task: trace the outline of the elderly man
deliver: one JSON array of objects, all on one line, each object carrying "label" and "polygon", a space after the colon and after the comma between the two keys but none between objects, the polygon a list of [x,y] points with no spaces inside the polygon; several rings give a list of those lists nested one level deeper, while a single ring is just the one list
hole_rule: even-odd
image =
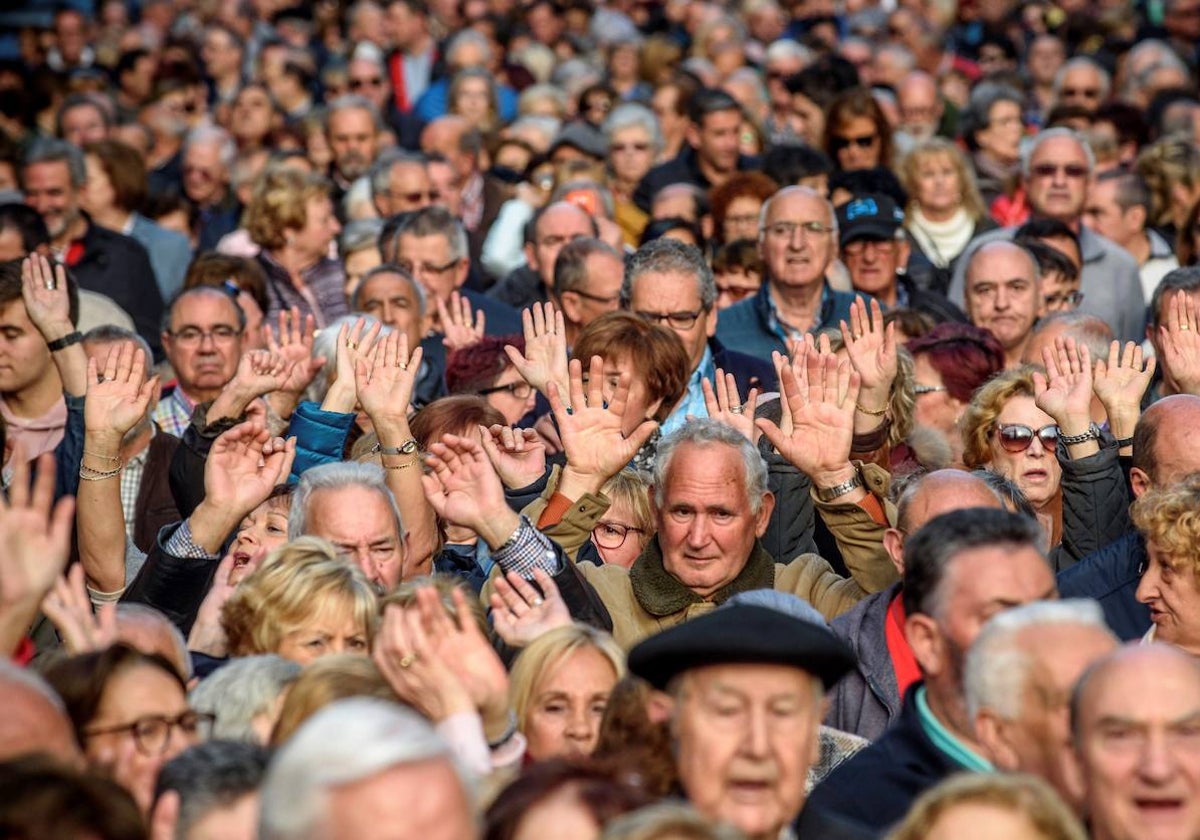
[{"label": "elderly man", "polygon": [[592,236],[573,240],[563,245],[555,261],[553,288],[553,297],[563,314],[567,346],[572,347],[581,330],[601,315],[619,308],[624,269],[624,259],[613,247]]},{"label": "elderly man", "polygon": [[555,262],[563,246],[576,239],[598,237],[597,228],[593,218],[572,202],[558,201],[536,211],[524,227],[524,247],[525,265],[515,269],[488,291],[488,296],[518,310],[550,300],[554,285]]},{"label": "elderly man", "polygon": [[260,836],[264,840],[307,840],[316,836],[332,840],[390,840],[399,836],[433,838],[440,840],[474,840],[478,835],[469,789],[446,745],[426,720],[410,709],[383,700],[356,698],[335,702],[313,715],[273,757],[261,790]]},{"label": "elderly man", "polygon": [[1151,299],[1158,284],[1167,273],[1180,266],[1174,254],[1174,245],[1147,224],[1152,205],[1150,191],[1144,179],[1138,173],[1115,170],[1100,174],[1089,187],[1084,213],[1084,223],[1090,229],[1114,242],[1130,253],[1138,263],[1143,293],[1147,301]]},{"label": "elderly man", "polygon": [[50,236],[50,247],[58,260],[68,266],[80,288],[106,295],[132,318],[139,333],[157,352],[160,348],[158,332],[163,304],[149,259],[144,247],[131,238],[93,223],[80,206],[80,197],[86,181],[86,169],[82,151],[64,141],[41,140],[34,143],[26,154],[21,174],[26,203],[42,216]]},{"label": "elderly man", "polygon": [[997,615],[987,623],[967,654],[964,679],[967,708],[978,743],[998,770],[1034,774],[1050,782],[1067,803],[1079,812],[1084,792],[1071,764],[1071,738],[1068,709],[1072,690],[1080,675],[1093,663],[1112,652],[1119,642],[1105,624],[1100,608],[1090,600],[1031,603]]},{"label": "elderly man", "polygon": [[325,124],[327,139],[332,157],[329,174],[334,186],[333,200],[336,206],[340,206],[343,198],[354,182],[368,173],[378,153],[380,124],[378,113],[374,105],[363,96],[342,96],[331,103],[326,114]]},{"label": "elderly man", "polygon": [[159,773],[156,785],[156,797],[150,821],[156,830],[164,831],[158,836],[195,840],[219,836],[228,840],[253,840],[257,835],[259,816],[259,789],[264,779],[270,754],[263,745],[233,741],[219,740],[192,746],[165,764]]},{"label": "elderly man", "polygon": [[[422,343],[428,312],[425,290],[408,273],[395,264],[385,263],[365,273],[351,300],[352,309],[371,316],[405,336],[410,348]],[[426,349],[413,390],[412,403],[419,408],[445,394],[444,370],[445,354],[438,341],[428,340],[423,345]]]},{"label": "elderly man", "polygon": [[689,357],[691,369],[686,392],[680,402],[662,424],[662,431],[667,434],[682,426],[689,416],[708,417],[702,382],[707,381],[715,387],[717,369],[735,377],[740,396],[747,397],[753,387],[761,393],[775,390],[777,383],[772,366],[763,360],[725,348],[715,336],[718,320],[715,306],[717,291],[710,266],[696,247],[666,238],[647,243],[629,258],[621,291],[621,306],[648,320],[670,328],[679,336]]},{"label": "elderly man", "polygon": [[43,679],[31,670],[19,667],[6,659],[0,661],[0,693],[5,697],[5,714],[0,717],[0,762],[35,754],[50,755],[69,765],[82,766],[83,758],[70,721],[61,699]]},{"label": "elderly man", "polygon": [[817,753],[824,693],[853,665],[853,654],[824,627],[767,607],[738,602],[648,638],[630,651],[629,670],[671,696],[670,722],[680,786],[689,801],[704,817],[732,825],[751,840],[778,840],[803,808],[807,773]]},{"label": "elderly man", "polygon": [[[1160,282],[1151,299],[1145,338],[1154,349],[1161,375],[1150,397],[1155,399],[1174,394],[1187,393],[1200,395],[1200,377],[1193,369],[1190,353],[1165,353],[1167,341],[1177,346],[1182,332],[1188,332],[1188,323],[1184,316],[1186,309],[1200,306],[1200,266],[1186,266],[1168,273]],[[1174,306],[1180,306],[1179,315],[1171,315]]]},{"label": "elderly man", "polygon": [[162,339],[167,358],[176,374],[176,384],[154,410],[153,419],[163,431],[182,439],[197,404],[215,399],[235,374],[242,352],[246,322],[244,313],[237,301],[222,289],[202,286],[184,290],[178,295],[169,308]]},{"label": "elderly man", "polygon": [[434,189],[428,173],[426,158],[420,153],[389,149],[379,155],[370,171],[370,182],[373,206],[380,217],[386,219],[397,214],[419,210],[430,205],[441,197]]},{"label": "elderly man", "polygon": [[198,252],[214,249],[221,238],[238,229],[242,210],[231,187],[232,173],[237,151],[234,139],[225,129],[214,126],[205,125],[193,129],[185,138],[182,149],[183,192],[190,202],[196,206],[199,217],[197,228],[199,232]]},{"label": "elderly man", "polygon": [[[813,791],[799,833],[805,836],[805,821],[840,817],[881,832],[900,820],[920,794],[954,772],[991,770],[973,734],[963,695],[963,663],[967,651],[988,616],[1026,602],[1056,597],[1054,577],[1040,546],[1043,534],[1035,522],[1001,510],[973,508],[946,513],[932,520],[905,542],[903,603],[906,615],[904,631],[923,680],[907,692],[900,718],[879,740],[840,766]],[[870,796],[870,807],[864,807],[864,796]]]},{"label": "elderly man", "polygon": [[851,284],[856,291],[876,298],[885,309],[908,307],[928,314],[937,322],[966,321],[962,312],[942,295],[917,288],[904,271],[909,259],[910,246],[903,227],[905,213],[890,196],[880,193],[858,196],[837,208],[840,253],[850,275]]},{"label": "elderly man", "polygon": [[1140,840],[1151,837],[1192,838],[1200,836],[1200,751],[1193,740],[1200,721],[1200,667],[1193,657],[1167,645],[1125,646],[1087,669],[1071,696],[1070,715],[1076,770],[1086,790],[1082,808],[1088,816],[1090,836],[1096,840]]},{"label": "elderly man", "polygon": [[932,138],[936,133],[943,115],[944,104],[939,93],[936,80],[929,74],[921,70],[914,70],[905,76],[896,90],[897,101],[901,122],[900,129],[906,142],[913,144]]},{"label": "elderly man", "polygon": [[772,351],[786,352],[786,340],[800,338],[806,333],[837,326],[841,320],[848,320],[854,294],[837,291],[829,286],[825,275],[837,252],[837,221],[832,205],[821,195],[808,187],[788,187],[779,191],[763,205],[758,246],[767,270],[766,280],[756,295],[723,311],[718,328],[718,337],[728,347],[764,360],[771,358]]},{"label": "elderly man", "polygon": [[[493,560],[503,569],[528,578],[539,568],[554,578],[576,619],[611,628],[618,643],[628,646],[651,633],[700,615],[745,589],[772,588],[798,595],[830,618],[894,581],[896,574],[880,548],[885,517],[876,493],[883,488],[873,466],[860,467],[848,461],[854,399],[836,393],[837,370],[831,358],[808,361],[811,403],[803,400],[791,369],[784,371],[792,433],[786,436],[772,422],[757,421],[784,457],[811,479],[820,514],[834,534],[853,578],[840,577],[816,554],[803,554],[786,564],[777,564],[759,542],[770,521],[776,498],[767,490],[767,468],[755,445],[733,428],[709,419],[690,422],[658,443],[654,463],[653,511],[657,532],[628,571],[617,565],[571,564],[547,537],[508,508],[497,474],[474,440],[450,437],[432,446],[434,473],[425,480],[426,496],[442,519],[471,528],[490,546]],[[573,405],[570,414],[556,395],[551,400],[567,452],[567,463],[554,490],[570,508],[598,518],[606,508],[598,493],[607,479],[627,464],[655,430],[652,422],[625,416],[631,395],[626,380],[605,400],[601,388],[603,367],[597,357],[591,363],[586,400],[579,370],[572,374]]]},{"label": "elderly man", "polygon": [[[1056,218],[1078,233],[1082,259],[1081,286],[1084,298],[1079,310],[1104,318],[1121,341],[1140,341],[1143,336],[1145,303],[1136,262],[1130,254],[1107,238],[1082,225],[1088,181],[1095,165],[1089,146],[1071,129],[1055,128],[1038,133],[1023,151],[1022,166],[1032,218]],[[957,304],[963,304],[965,272],[971,253],[984,242],[1012,238],[1013,228],[1004,228],[983,234],[972,241],[957,262],[948,295]]]},{"label": "elderly man", "polygon": [[[856,668],[839,682],[831,692],[829,709],[825,719],[828,726],[876,741],[901,713],[902,701],[910,686],[921,677],[911,649],[901,631],[906,620],[901,584],[897,583],[882,591],[871,595],[831,622],[833,633],[850,645],[856,656]],[[930,520],[949,511],[972,507],[1002,508],[1002,501],[995,491],[979,478],[963,471],[948,469],[933,472],[915,479],[905,487],[898,500],[896,524],[885,532],[884,546],[899,575],[904,576],[904,548],[907,535],[914,534]]]},{"label": "elderly man", "polygon": [[971,323],[990,331],[1005,349],[1006,367],[1012,368],[1020,365],[1037,320],[1044,314],[1045,304],[1041,290],[1039,269],[1035,258],[1022,246],[1006,241],[989,241],[971,253],[966,270],[965,289],[965,309]]},{"label": "elderly man", "polygon": [[1095,110],[1108,99],[1111,87],[1111,79],[1108,73],[1095,59],[1085,56],[1079,56],[1066,61],[1060,68],[1054,81],[1054,97],[1056,106],[1068,105],[1081,107],[1090,112]]},{"label": "elderly man", "polygon": [[107,139],[111,130],[114,119],[112,103],[100,94],[74,94],[67,97],[59,108],[56,119],[58,136],[82,149],[86,144]]}]

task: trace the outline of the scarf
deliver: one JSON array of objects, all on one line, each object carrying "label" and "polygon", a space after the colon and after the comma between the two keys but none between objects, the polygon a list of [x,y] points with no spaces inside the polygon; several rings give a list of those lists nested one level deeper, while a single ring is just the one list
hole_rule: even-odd
[{"label": "scarf", "polygon": [[973,235],[975,224],[966,211],[960,206],[948,220],[940,222],[929,220],[919,208],[915,208],[910,215],[909,230],[934,265],[940,268],[945,268],[963,251]]}]

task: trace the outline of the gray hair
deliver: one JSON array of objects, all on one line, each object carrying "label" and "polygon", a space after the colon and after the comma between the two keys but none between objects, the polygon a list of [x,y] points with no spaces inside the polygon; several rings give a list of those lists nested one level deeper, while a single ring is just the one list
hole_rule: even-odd
[{"label": "gray hair", "polygon": [[1044,626],[1075,626],[1094,629],[1117,641],[1105,623],[1102,610],[1095,601],[1084,599],[1033,602],[1001,612],[987,622],[967,653],[964,671],[964,684],[968,714],[973,721],[981,708],[991,709],[1005,720],[1014,721],[1020,718],[1025,687],[1036,660],[1033,651],[1017,642],[1017,637],[1027,629]]},{"label": "gray hair", "polygon": [[[400,266],[394,263],[384,263],[370,269],[363,274],[353,294],[351,301],[352,307],[356,313],[361,313],[361,304],[360,295],[368,280],[380,275],[387,274],[398,275],[410,285],[417,303],[419,316],[423,318],[426,313],[428,306],[427,296],[424,287],[416,281],[410,273]],[[368,315],[361,315],[361,317],[374,319]]]},{"label": "gray hair", "polygon": [[766,49],[764,56],[764,65],[773,61],[794,59],[802,62],[807,65],[812,63],[815,59],[815,55],[811,49],[790,38],[781,38],[771,43]]},{"label": "gray hair", "polygon": [[183,156],[186,157],[188,149],[200,145],[211,144],[217,147],[219,163],[229,174],[237,158],[237,149],[236,142],[229,132],[219,126],[204,124],[191,129],[186,135],[183,145]]},{"label": "gray hair", "polygon": [[876,57],[880,57],[886,55],[891,56],[896,62],[905,72],[909,72],[917,67],[916,57],[909,48],[901,44],[890,42],[882,45],[875,50]]},{"label": "gray hair", "polygon": [[390,181],[393,168],[399,164],[411,164],[425,167],[429,161],[423,153],[394,147],[390,147],[382,152],[376,159],[371,168],[368,176],[373,194],[386,193],[390,188]]},{"label": "gray hair", "polygon": [[749,67],[741,67],[729,74],[724,81],[722,87],[729,84],[746,83],[753,87],[755,97],[759,103],[766,103],[768,99],[768,92],[762,77],[759,72]]},{"label": "gray hair", "polygon": [[348,59],[347,63],[355,61],[369,61],[375,64],[382,70],[386,70],[386,60],[384,54],[377,45],[369,41],[360,41],[354,47]]},{"label": "gray hair", "polygon": [[665,837],[686,837],[690,840],[740,840],[743,836],[740,831],[724,823],[716,823],[703,816],[691,806],[680,802],[665,801],[635,810],[613,819],[605,826],[601,840],[659,840]]},{"label": "gray hair", "polygon": [[518,113],[525,114],[526,110],[536,101],[545,99],[552,101],[558,112],[560,117],[566,113],[568,102],[565,92],[553,85],[546,83],[540,83],[529,86],[522,91],[518,99]]},{"label": "gray hair", "polygon": [[1069,336],[1087,347],[1094,361],[1107,358],[1111,343],[1116,338],[1109,323],[1098,316],[1078,311],[1052,312],[1039,320],[1031,334],[1036,335],[1052,325],[1058,324],[1064,328],[1064,336]]},{"label": "gray hair", "polygon": [[382,130],[384,126],[378,110],[372,102],[363,96],[355,94],[345,94],[338,97],[329,103],[324,114],[324,126],[327,132],[335,114],[345,111],[358,110],[364,111],[369,114],[374,127],[377,132]]},{"label": "gray hair", "polygon": [[1085,67],[1093,70],[1097,73],[1100,80],[1100,101],[1107,99],[1111,90],[1111,77],[1107,70],[1095,60],[1088,56],[1076,56],[1066,61],[1059,69],[1055,76],[1053,84],[1053,93],[1056,100],[1060,97],[1062,86],[1067,73],[1074,68]]},{"label": "gray hair", "polygon": [[492,45],[483,34],[473,29],[467,28],[458,32],[447,44],[445,53],[447,64],[454,66],[454,54],[464,47],[474,45],[480,48],[483,52],[483,60],[485,64],[490,63],[492,56]]},{"label": "gray hair", "polygon": [[177,625],[158,609],[142,603],[127,602],[118,604],[116,608],[116,616],[119,625],[121,619],[148,622],[164,633],[174,648],[176,657],[183,670],[181,674],[185,681],[193,677],[193,663],[186,639]]},{"label": "gray hair", "polygon": [[543,138],[543,143],[536,151],[544,153],[562,128],[562,120],[548,115],[533,115],[520,116],[510,124],[506,132],[507,136],[520,136],[526,129],[531,129],[541,134]]},{"label": "gray hair", "polygon": [[369,218],[348,221],[339,238],[339,253],[344,260],[348,255],[373,247],[378,248],[378,238],[384,226],[384,220],[377,218]]},{"label": "gray hair", "polygon": [[190,747],[165,764],[160,771],[156,784],[156,798],[168,791],[176,791],[180,798],[179,813],[174,836],[178,838],[188,838],[193,827],[214,811],[231,807],[244,797],[256,793],[266,775],[270,753],[264,746],[250,743],[214,740]]},{"label": "gray hair", "polygon": [[625,103],[616,107],[608,116],[601,127],[607,141],[612,144],[614,134],[619,131],[634,126],[642,128],[648,134],[653,152],[657,155],[661,151],[663,144],[661,129],[657,118],[650,109],[640,103]]},{"label": "gray hair", "polygon": [[78,189],[82,188],[86,181],[86,167],[82,150],[67,141],[54,138],[44,137],[36,140],[32,143],[25,155],[23,164],[25,168],[40,163],[65,163],[68,169],[71,187]]},{"label": "gray hair", "polygon": [[620,295],[621,308],[628,309],[632,298],[634,285],[641,276],[650,273],[665,273],[689,275],[695,278],[702,308],[709,312],[714,305],[717,294],[712,269],[696,246],[665,237],[646,243],[627,259]]},{"label": "gray hair", "polygon": [[467,798],[471,798],[469,785],[453,759],[450,750],[428,721],[410,708],[378,699],[358,697],[334,702],[310,717],[277,753],[264,780],[261,793],[260,837],[264,840],[317,840],[328,829],[327,799],[331,788],[360,781],[397,766],[444,758],[455,769]]},{"label": "gray hair", "polygon": [[379,464],[348,461],[338,461],[311,467],[301,475],[292,499],[289,515],[288,532],[289,540],[308,534],[308,520],[310,512],[311,497],[319,490],[334,490],[346,487],[359,487],[376,491],[384,498],[392,514],[399,539],[404,540],[405,533],[399,508],[393,493],[387,485],[383,468]]},{"label": "gray hair", "polygon": [[[379,320],[372,316],[364,313],[353,313],[339,317],[316,333],[313,343],[312,358],[336,359],[336,344],[339,331],[343,324],[348,324],[352,327],[361,318],[365,323],[365,330],[370,330]],[[305,392],[305,399],[321,404],[329,388],[329,375],[334,366],[328,363],[319,370]],[[380,335],[380,339],[393,331],[386,325],[382,325]]]},{"label": "gray hair", "polygon": [[130,342],[143,351],[147,366],[147,376],[150,372],[149,367],[153,362],[153,353],[148,343],[142,336],[135,332],[115,325],[105,324],[89,329],[83,336],[83,343],[115,344],[125,342]]},{"label": "gray hair", "polygon": [[189,703],[194,710],[216,715],[212,738],[230,741],[259,742],[259,737],[252,728],[254,719],[268,711],[277,698],[299,677],[301,666],[274,654],[267,654],[235,658],[203,680],[190,692]]},{"label": "gray hair", "polygon": [[972,90],[966,107],[961,114],[960,135],[967,140],[973,150],[975,147],[974,134],[987,128],[990,122],[990,113],[994,106],[1001,102],[1012,102],[1023,108],[1024,104],[1024,97],[1020,91],[1009,85],[998,82],[986,81],[980,83]]},{"label": "gray hair", "polygon": [[767,491],[767,466],[760,452],[744,435],[730,427],[715,420],[705,418],[693,420],[661,439],[657,447],[653,471],[653,488],[656,505],[661,509],[665,507],[665,489],[671,464],[680,446],[686,444],[701,446],[724,445],[735,449],[743,460],[747,498],[751,511],[756,515],[761,509],[764,495]]},{"label": "gray hair", "polygon": [[469,255],[467,234],[461,221],[442,206],[434,205],[413,212],[396,233],[394,241],[398,243],[401,236],[408,235],[419,238],[437,235],[445,237],[449,245],[451,259],[456,260],[466,259]]},{"label": "gray hair", "polygon": [[1029,249],[1011,239],[995,239],[984,242],[968,255],[964,273],[965,280],[969,283],[972,276],[972,268],[980,256],[998,250],[1017,250],[1029,261],[1032,281],[1040,284],[1041,276],[1041,270],[1037,259]]},{"label": "gray hair", "polygon": [[781,196],[793,194],[798,192],[808,195],[821,201],[827,212],[831,229],[831,237],[836,242],[838,238],[838,220],[836,211],[830,199],[809,187],[805,186],[789,186],[779,190],[765,200],[761,208],[759,218],[759,234],[761,238],[765,231],[765,227],[770,208],[775,200]]},{"label": "gray hair", "polygon": [[1078,143],[1086,158],[1088,173],[1094,172],[1095,164],[1094,153],[1084,137],[1079,132],[1067,127],[1061,126],[1044,130],[1032,137],[1028,143],[1022,144],[1021,153],[1021,170],[1024,177],[1028,179],[1030,172],[1031,162],[1038,148],[1047,141],[1058,138],[1068,138]]},{"label": "gray hair", "polygon": [[1183,291],[1190,293],[1200,289],[1200,266],[1193,265],[1178,268],[1169,272],[1160,280],[1153,293],[1150,304],[1149,321],[1152,328],[1160,325],[1159,317],[1164,297]]},{"label": "gray hair", "polygon": [[610,245],[596,238],[586,237],[569,241],[562,247],[555,262],[553,278],[555,296],[560,298],[566,292],[578,290],[584,286],[587,279],[587,261],[594,253],[608,254],[620,260],[622,256]]}]

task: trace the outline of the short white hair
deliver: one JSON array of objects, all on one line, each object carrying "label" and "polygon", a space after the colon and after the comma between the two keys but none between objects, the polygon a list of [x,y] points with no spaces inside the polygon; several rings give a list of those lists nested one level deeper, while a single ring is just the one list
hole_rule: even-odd
[{"label": "short white hair", "polygon": [[1095,170],[1095,157],[1090,145],[1082,134],[1068,127],[1059,126],[1041,131],[1027,142],[1023,142],[1021,148],[1021,169],[1023,177],[1028,178],[1030,174],[1032,159],[1040,146],[1049,140],[1057,138],[1070,138],[1079,144],[1085,155],[1089,175]]},{"label": "short white hair", "polygon": [[260,837],[264,840],[315,840],[326,835],[328,789],[364,780],[396,766],[443,758],[452,765],[469,801],[472,790],[445,743],[426,719],[407,707],[381,699],[358,697],[332,703],[307,720],[274,756],[261,789]]},{"label": "short white hair", "polygon": [[1066,76],[1071,70],[1082,67],[1090,69],[1097,73],[1100,83],[1099,97],[1102,102],[1107,99],[1111,90],[1111,77],[1107,70],[1095,60],[1087,56],[1077,56],[1065,62],[1060,67],[1053,80],[1053,92],[1056,100],[1061,96],[1062,87]]},{"label": "short white hair", "polygon": [[1037,601],[999,613],[988,621],[968,651],[964,671],[964,686],[969,719],[973,721],[980,710],[987,707],[1006,720],[1017,720],[1021,715],[1023,697],[1029,673],[1034,662],[1033,651],[1017,642],[1017,637],[1026,629],[1044,626],[1074,626],[1094,629],[1115,639],[1105,622],[1102,610],[1094,600],[1072,599],[1059,601]]}]

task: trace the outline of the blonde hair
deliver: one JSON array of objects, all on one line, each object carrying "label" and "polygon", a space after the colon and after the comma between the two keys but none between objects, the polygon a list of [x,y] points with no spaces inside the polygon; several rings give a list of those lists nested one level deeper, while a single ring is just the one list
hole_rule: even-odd
[{"label": "blonde hair", "polygon": [[1037,840],[1086,840],[1087,836],[1076,817],[1046,782],[1034,776],[1022,774],[972,774],[955,775],[926,792],[915,802],[902,823],[887,836],[887,840],[921,840],[929,835],[937,822],[953,808],[963,805],[991,806],[1025,817],[1036,833]]},{"label": "blonde hair", "polygon": [[642,529],[643,545],[655,529],[652,512],[650,505],[648,484],[636,470],[624,468],[608,480],[601,489],[601,493],[613,503],[623,502],[631,510],[635,526]]},{"label": "blonde hair", "polygon": [[961,193],[961,205],[973,221],[977,222],[985,216],[987,212],[973,173],[963,152],[950,140],[939,137],[932,137],[916,144],[902,159],[898,171],[901,183],[910,198],[905,212],[908,219],[919,205],[916,198],[918,171],[922,163],[934,157],[944,156],[949,159],[958,177]]},{"label": "blonde hair", "polygon": [[286,742],[305,721],[329,704],[346,698],[364,696],[396,702],[398,698],[372,660],[365,655],[339,654],[319,658],[306,667],[288,690],[277,721],[270,738],[270,745],[275,748]]},{"label": "blonde hair", "polygon": [[544,678],[577,651],[590,648],[602,654],[612,666],[615,673],[614,683],[626,675],[625,653],[609,634],[584,624],[573,624],[551,630],[539,636],[517,656],[510,673],[510,704],[516,714],[519,728],[524,731],[527,725],[528,717],[537,688]]},{"label": "blonde hair", "polygon": [[241,656],[277,652],[285,636],[338,600],[349,605],[368,638],[374,634],[378,612],[377,599],[371,584],[359,568],[338,555],[331,543],[315,537],[300,537],[271,552],[261,566],[243,580],[223,607],[221,613],[221,624],[227,636],[231,656]]},{"label": "blonde hair", "polygon": [[1175,134],[1160,139],[1142,150],[1136,161],[1136,169],[1145,181],[1151,193],[1151,206],[1147,226],[1171,225],[1175,220],[1176,207],[1173,197],[1173,188],[1178,185],[1193,191],[1200,183],[1200,152],[1187,135]]},{"label": "blonde hair", "polygon": [[322,176],[282,167],[272,167],[265,171],[256,186],[244,217],[244,225],[254,243],[269,251],[284,247],[288,230],[301,230],[307,222],[307,203],[314,198],[328,198],[330,194],[328,182]]},{"label": "blonde hair", "polygon": [[1193,473],[1180,483],[1169,486],[1150,488],[1131,506],[1131,516],[1134,524],[1148,542],[1154,543],[1173,569],[1191,569],[1194,574],[1200,574],[1200,474]]},{"label": "blonde hair", "polygon": [[979,388],[964,412],[961,423],[961,432],[964,445],[963,462],[968,469],[976,469],[986,466],[992,459],[989,438],[1004,407],[1013,398],[1023,396],[1033,398],[1035,394],[1033,382],[1034,367],[1027,365],[1018,368],[1001,372]]}]

